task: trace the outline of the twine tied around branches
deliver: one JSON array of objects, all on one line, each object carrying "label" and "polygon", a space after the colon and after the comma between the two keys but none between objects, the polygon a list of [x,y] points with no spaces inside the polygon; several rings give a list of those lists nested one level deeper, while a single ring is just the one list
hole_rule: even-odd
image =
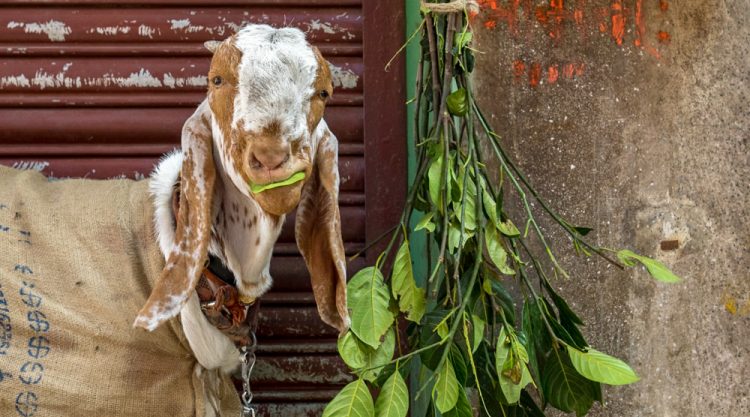
[{"label": "twine tied around branches", "polygon": [[471,14],[476,14],[479,10],[479,4],[474,0],[456,0],[446,3],[429,3],[423,0],[421,0],[421,6],[422,8],[434,13],[446,14],[449,13],[460,13],[467,11]]}]

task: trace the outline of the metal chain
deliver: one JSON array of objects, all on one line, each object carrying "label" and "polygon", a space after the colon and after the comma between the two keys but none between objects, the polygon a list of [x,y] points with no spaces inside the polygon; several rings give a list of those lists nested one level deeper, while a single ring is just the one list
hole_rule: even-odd
[{"label": "metal chain", "polygon": [[241,372],[243,391],[241,398],[242,404],[242,412],[241,417],[256,417],[256,412],[255,408],[251,406],[253,396],[250,385],[250,377],[256,361],[255,351],[257,344],[256,336],[254,331],[250,331],[251,343],[240,348]]}]

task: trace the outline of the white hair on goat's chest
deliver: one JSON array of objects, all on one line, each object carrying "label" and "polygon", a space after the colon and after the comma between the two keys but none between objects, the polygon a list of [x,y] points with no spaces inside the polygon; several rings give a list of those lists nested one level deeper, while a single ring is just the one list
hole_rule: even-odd
[{"label": "white hair on goat's chest", "polygon": [[238,91],[235,101],[233,120],[233,128],[242,122],[245,131],[256,132],[273,123],[278,123],[284,138],[297,139],[304,137],[307,132],[307,116],[318,66],[318,62],[312,49],[307,43],[304,35],[300,30],[291,28],[276,29],[266,25],[244,27],[237,35],[236,45],[243,55],[238,69],[239,81]]}]

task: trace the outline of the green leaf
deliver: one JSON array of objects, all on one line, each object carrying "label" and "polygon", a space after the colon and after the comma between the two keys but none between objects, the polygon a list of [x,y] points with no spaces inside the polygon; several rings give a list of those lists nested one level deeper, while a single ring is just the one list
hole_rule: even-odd
[{"label": "green leaf", "polygon": [[450,361],[446,360],[438,371],[436,383],[433,389],[432,394],[435,405],[441,413],[445,413],[455,407],[458,399],[459,391],[459,386],[454,369]]},{"label": "green leaf", "polygon": [[498,222],[497,225],[498,230],[503,234],[509,237],[516,237],[520,236],[520,232],[510,219],[506,219],[506,222]]},{"label": "green leaf", "polygon": [[610,385],[621,385],[630,384],[636,382],[640,379],[630,367],[630,366],[621,360],[590,348],[585,353],[572,347],[568,347],[567,349],[571,362],[576,370],[583,376],[591,380]]},{"label": "green leaf", "polygon": [[519,401],[522,389],[527,385],[533,381],[527,366],[529,360],[528,355],[524,347],[509,334],[504,326],[500,332],[497,342],[495,357],[495,365],[499,377],[501,389],[505,398],[509,404],[513,404]]},{"label": "green leaf", "polygon": [[543,310],[548,322],[556,335],[566,343],[580,349],[586,349],[588,345],[586,344],[585,340],[576,327],[573,336],[558,320],[554,313],[554,311],[546,298],[540,297],[541,303],[540,308]]},{"label": "green leaf", "polygon": [[347,365],[351,368],[356,369],[362,368],[365,364],[366,347],[359,341],[352,331],[348,330],[343,336],[338,339],[337,344],[339,354]]},{"label": "green leaf", "polygon": [[458,398],[455,407],[447,412],[443,413],[443,417],[474,417],[473,411],[470,405],[464,389],[459,389]]},{"label": "green leaf", "polygon": [[407,414],[409,403],[408,389],[401,375],[398,371],[394,371],[393,373],[383,385],[375,403],[375,417],[405,417]]},{"label": "green leaf", "polygon": [[468,108],[467,101],[467,94],[465,88],[460,88],[447,96],[446,101],[447,107],[450,113],[456,116],[464,116],[467,112]]},{"label": "green leaf", "polygon": [[629,250],[620,250],[617,254],[618,259],[625,264],[631,267],[635,265],[635,261],[637,261],[644,265],[651,276],[655,279],[662,282],[673,283],[679,282],[682,280],[662,263],[653,259],[637,254]]},{"label": "green leaf", "polygon": [[407,319],[416,323],[420,322],[425,312],[425,290],[416,286],[413,273],[411,256],[409,246],[409,241],[405,239],[398,251],[395,258],[391,280],[392,291],[394,298],[398,299],[399,310],[405,314]]},{"label": "green leaf", "polygon": [[442,209],[441,190],[443,187],[442,175],[443,175],[444,159],[441,152],[432,162],[428,170],[428,191],[433,204],[440,209]]},{"label": "green leaf", "polygon": [[472,41],[473,37],[473,33],[468,31],[464,31],[460,32],[457,32],[454,37],[454,44],[459,50],[462,49]]},{"label": "green leaf", "polygon": [[572,226],[572,228],[576,230],[576,232],[580,234],[581,236],[585,236],[590,233],[593,229],[588,227],[578,226]]},{"label": "green leaf", "polygon": [[588,380],[578,373],[567,361],[567,355],[561,357],[561,352],[553,351],[546,363],[543,370],[541,385],[545,393],[546,400],[555,407],[566,412],[575,412],[579,417],[585,415],[591,407],[596,396],[596,383]]},{"label": "green leaf", "polygon": [[497,211],[497,206],[494,197],[490,191],[484,188],[484,179],[482,183],[483,188],[482,193],[483,207],[488,217],[491,221],[492,225],[496,226],[500,223],[498,218]]},{"label": "green leaf", "polygon": [[424,229],[431,233],[433,233],[435,229],[435,224],[431,221],[435,213],[431,212],[423,216],[415,226],[413,231],[418,231]]},{"label": "green leaf", "polygon": [[374,409],[372,397],[368,389],[365,381],[361,379],[357,379],[344,387],[325,408],[322,417],[374,417]]},{"label": "green leaf", "polygon": [[514,275],[515,271],[507,265],[507,253],[503,247],[499,236],[495,228],[489,227],[486,231],[485,238],[486,236],[486,248],[493,263],[501,273],[508,275]]},{"label": "green leaf", "polygon": [[476,185],[470,174],[468,177],[465,169],[462,165],[459,170],[458,183],[461,191],[459,201],[453,204],[455,215],[455,219],[463,226],[465,230],[474,231],[477,225],[476,218],[476,208],[477,190]]},{"label": "green leaf", "polygon": [[305,177],[305,172],[301,171],[293,174],[286,179],[280,181],[264,184],[257,184],[249,183],[250,188],[253,194],[257,194],[267,190],[286,186],[302,181]]},{"label": "green leaf", "polygon": [[486,325],[485,321],[479,316],[471,313],[472,334],[473,332],[471,351],[472,353],[475,352],[484,338],[484,333]]},{"label": "green leaf", "polygon": [[372,382],[376,380],[385,367],[392,359],[395,349],[395,331],[392,326],[386,333],[383,341],[377,349],[373,349],[363,344],[364,350],[364,359],[365,363],[357,373],[362,378]]},{"label": "green leaf", "polygon": [[383,275],[377,267],[368,267],[359,271],[350,281],[347,286],[348,296],[348,304],[351,308],[351,329],[359,338],[363,342],[375,349],[380,345],[380,339],[392,324],[395,319],[389,310],[390,293],[383,280]]}]

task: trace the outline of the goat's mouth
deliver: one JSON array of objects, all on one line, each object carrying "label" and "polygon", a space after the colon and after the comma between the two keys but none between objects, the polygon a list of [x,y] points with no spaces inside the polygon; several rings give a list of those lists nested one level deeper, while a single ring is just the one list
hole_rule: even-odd
[{"label": "goat's mouth", "polygon": [[252,180],[248,182],[248,186],[254,198],[264,211],[279,216],[289,213],[298,205],[300,199],[303,186],[308,175],[307,171],[303,170],[296,172],[287,178],[263,184],[254,184]]},{"label": "goat's mouth", "polygon": [[263,184],[254,183],[251,181],[249,181],[249,185],[250,189],[253,194],[258,194],[268,190],[274,189],[282,187],[286,187],[300,182],[304,180],[306,176],[305,171],[299,171],[294,173],[290,176],[288,178]]}]

